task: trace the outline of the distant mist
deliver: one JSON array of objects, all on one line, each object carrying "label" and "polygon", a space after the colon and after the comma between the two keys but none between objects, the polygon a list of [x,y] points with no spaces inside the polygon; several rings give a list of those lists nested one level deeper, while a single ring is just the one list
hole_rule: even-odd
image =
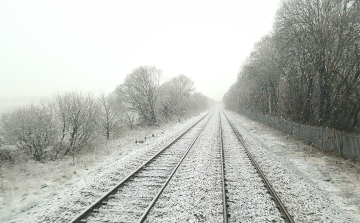
[{"label": "distant mist", "polygon": [[0,97],[0,115],[7,112],[20,107],[33,103],[38,103],[44,97],[38,97],[30,96],[28,97]]}]

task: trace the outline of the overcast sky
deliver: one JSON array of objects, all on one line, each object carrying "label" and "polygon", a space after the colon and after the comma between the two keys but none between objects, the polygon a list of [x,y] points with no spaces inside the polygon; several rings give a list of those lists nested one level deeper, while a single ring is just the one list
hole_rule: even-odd
[{"label": "overcast sky", "polygon": [[195,81],[197,90],[216,100],[221,100],[223,95],[234,82],[241,65],[250,52],[254,43],[264,35],[270,32],[279,0],[200,1],[80,1],[32,1],[0,0],[0,97],[35,96],[51,96],[56,93],[75,90],[111,93],[119,83],[123,82],[125,76],[138,66],[155,66],[163,71],[163,75],[168,79],[182,73]]}]

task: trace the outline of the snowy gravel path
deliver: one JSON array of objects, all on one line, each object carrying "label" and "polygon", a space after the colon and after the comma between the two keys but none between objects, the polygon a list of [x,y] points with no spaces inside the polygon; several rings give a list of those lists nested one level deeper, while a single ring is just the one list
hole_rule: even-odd
[{"label": "snowy gravel path", "polygon": [[[199,116],[190,119],[190,120],[183,124],[175,126],[174,128],[162,137],[157,139],[153,144],[144,146],[125,157],[122,158],[115,162],[92,169],[88,171],[87,175],[80,178],[75,182],[57,193],[56,195],[50,196],[43,202],[27,211],[14,217],[14,218],[5,222],[17,223],[20,222],[32,222],[36,223],[45,222],[67,222],[86,207],[92,203],[141,164],[152,156],[152,154],[167,145],[169,141],[174,140],[179,135],[196,122],[201,117]],[[115,142],[112,146],[116,146]]]},{"label": "snowy gravel path", "polygon": [[332,204],[331,200],[329,200],[322,190],[315,185],[300,172],[285,160],[281,159],[264,146],[257,140],[252,137],[248,130],[241,125],[241,123],[233,113],[225,112],[242,135],[246,145],[248,147],[261,168],[265,173],[268,179],[271,183],[290,213],[293,215],[295,222],[352,222],[352,220],[343,213],[340,208]]}]

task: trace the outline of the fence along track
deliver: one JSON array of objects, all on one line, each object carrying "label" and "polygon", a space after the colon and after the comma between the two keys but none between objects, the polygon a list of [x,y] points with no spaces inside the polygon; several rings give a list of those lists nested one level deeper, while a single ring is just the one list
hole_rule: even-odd
[{"label": "fence along track", "polygon": [[248,111],[243,110],[239,112],[239,113],[251,119],[264,124],[268,125],[296,138],[318,148],[322,148],[330,152],[335,152],[342,156],[342,157],[349,158],[356,160],[360,160],[360,135],[353,133],[349,133],[333,129],[316,126],[307,125],[293,122],[286,120],[281,117],[274,116],[248,112]]},{"label": "fence along track", "polygon": [[240,143],[244,148],[249,158],[256,169],[256,170],[262,179],[270,194],[276,203],[279,210],[282,214],[286,222],[292,223],[296,223],[295,222],[292,217],[288,212],[285,206],[282,202],[263,172],[253,157],[245,143],[243,139],[241,134],[237,131],[227,116],[224,111],[222,111],[225,117],[232,129]]},{"label": "fence along track", "polygon": [[[207,124],[210,119],[208,119],[206,123],[201,129],[185,152],[172,170],[170,174],[152,176],[155,178],[154,182],[160,182],[160,184],[146,185],[142,186],[148,189],[149,185],[151,189],[158,189],[156,195],[152,197],[143,197],[141,194],[140,197],[122,197],[124,199],[128,199],[131,204],[136,199],[144,201],[147,201],[147,204],[143,204],[136,206],[141,209],[146,209],[141,211],[134,210],[118,211],[101,211],[99,208],[109,205],[115,206],[116,204],[110,199],[122,199],[117,194],[119,190],[124,191],[125,184],[133,182],[136,182],[136,177],[143,172],[147,173],[146,172],[146,168],[158,159],[170,157],[178,154],[170,153],[172,154],[167,154],[164,152],[168,149],[183,137],[187,133],[208,116],[212,112],[210,111],[180,135],[143,164],[130,174],[126,177],[119,183],[115,186],[107,193],[97,200],[71,221],[72,223],[79,222],[92,222],[86,219],[95,213],[111,214],[122,215],[142,215],[134,222],[143,222],[152,207],[176,171],[180,164],[186,156],[192,147]],[[166,165],[157,169],[161,171],[167,169]],[[126,222],[132,221],[134,217],[130,217]],[[152,177],[144,175],[139,177]],[[167,164],[174,166],[174,163]],[[117,219],[113,222],[119,222]]]}]

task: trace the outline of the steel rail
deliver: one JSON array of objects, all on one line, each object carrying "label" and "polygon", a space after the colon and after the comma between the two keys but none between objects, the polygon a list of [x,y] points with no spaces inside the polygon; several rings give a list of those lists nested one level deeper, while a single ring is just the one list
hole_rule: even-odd
[{"label": "steel rail", "polygon": [[70,221],[71,223],[75,223],[82,222],[81,220],[84,219],[92,213],[94,212],[94,209],[96,209],[101,206],[103,202],[109,198],[109,196],[116,194],[119,188],[127,182],[136,174],[148,164],[161,154],[161,153],[167,149],[175,143],[187,133],[195,126],[200,122],[206,118],[213,110],[211,110],[202,117],[196,122],[187,129],[174,140],[154,155],[141,165],[135,170],[128,175],[120,182],[111,189],[108,192],[98,199]]},{"label": "steel rail", "polygon": [[276,203],[279,210],[283,216],[286,222],[291,223],[295,223],[295,222],[285,206],[268,180],[258,164],[250,152],[244,141],[242,136],[236,129],[225,113],[226,112],[222,111],[225,117],[232,129],[240,143],[244,148],[246,152],[246,153],[250,159],[256,170],[262,179],[270,194]]},{"label": "steel rail", "polygon": [[227,203],[226,189],[225,178],[225,165],[224,152],[223,137],[222,128],[221,117],[221,113],[219,112],[220,127],[219,128],[220,139],[221,155],[221,170],[222,178],[221,176],[222,184],[222,192],[223,210],[223,222],[226,223],[228,222],[228,218]]},{"label": "steel rail", "polygon": [[153,199],[150,204],[142,215],[138,221],[140,223],[144,222],[150,211],[155,204],[155,203],[158,199],[162,193],[165,188],[168,184],[177,170],[191,149],[194,145],[197,140],[200,136],[203,131],[207,125],[207,122],[202,128],[196,137],[188,148],[185,153],[175,167],[169,176],[166,181]]}]

